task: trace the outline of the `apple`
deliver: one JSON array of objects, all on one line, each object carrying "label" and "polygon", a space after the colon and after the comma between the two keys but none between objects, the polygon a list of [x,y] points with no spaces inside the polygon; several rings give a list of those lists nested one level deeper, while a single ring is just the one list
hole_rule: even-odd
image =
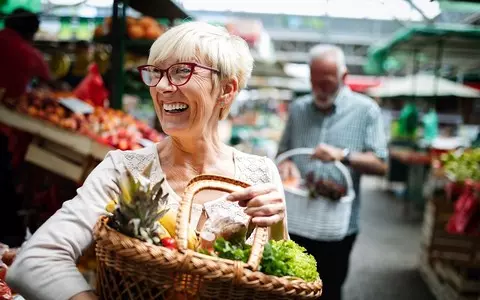
[{"label": "apple", "polygon": [[59,106],[57,106],[55,110],[55,112],[60,118],[64,118],[66,113],[65,109],[63,107]]},{"label": "apple", "polygon": [[129,144],[128,140],[124,139],[119,139],[118,146],[119,149],[122,150],[127,150],[131,148]]},{"label": "apple", "polygon": [[28,106],[27,113],[30,115],[34,117],[36,117],[38,114],[38,109],[36,107],[32,106],[30,106],[29,108]]},{"label": "apple", "polygon": [[54,124],[57,125],[60,123],[60,117],[56,114],[53,114],[49,115],[47,119]]},{"label": "apple", "polygon": [[37,115],[38,118],[44,119],[46,118],[46,114],[45,111],[44,111],[40,109],[39,108]]}]

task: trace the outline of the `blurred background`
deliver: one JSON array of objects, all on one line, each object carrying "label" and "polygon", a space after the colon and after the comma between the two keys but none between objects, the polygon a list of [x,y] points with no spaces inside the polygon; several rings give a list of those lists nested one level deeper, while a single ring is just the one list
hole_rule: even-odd
[{"label": "blurred background", "polygon": [[[480,212],[477,208],[479,199],[480,49],[480,5],[478,1],[418,0],[222,0],[155,0],[0,0],[0,29],[4,26],[4,19],[19,7],[38,14],[41,22],[32,43],[46,62],[52,78],[47,85],[35,78],[29,81],[27,91],[16,96],[0,89],[0,126],[7,139],[2,139],[2,168],[1,181],[6,197],[2,197],[2,217],[9,220],[9,230],[1,230],[0,242],[11,247],[19,247],[25,238],[25,231],[33,232],[67,200],[71,198],[91,170],[113,149],[137,149],[164,138],[155,114],[147,86],[142,83],[136,67],[145,63],[151,44],[171,26],[193,20],[200,20],[223,26],[246,40],[255,59],[255,67],[247,88],[239,94],[228,119],[220,123],[222,139],[240,150],[274,158],[287,118],[289,105],[298,97],[310,93],[308,51],[315,43],[337,44],[345,53],[349,73],[345,82],[354,91],[370,96],[380,105],[389,147],[388,174],[384,177],[363,177],[362,185],[361,231],[351,259],[351,266],[345,288],[345,299],[480,299]],[[86,259],[79,262],[79,267],[90,279],[93,262]],[[458,218],[469,225],[457,231],[447,227],[447,223]],[[12,67],[22,73],[22,66],[1,66],[0,78],[7,78]],[[455,206],[462,197],[470,200],[473,210]]]}]

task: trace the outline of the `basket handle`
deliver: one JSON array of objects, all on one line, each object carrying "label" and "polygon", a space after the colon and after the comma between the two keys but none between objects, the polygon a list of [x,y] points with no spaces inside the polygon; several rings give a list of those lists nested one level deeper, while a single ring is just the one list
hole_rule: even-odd
[{"label": "basket handle", "polygon": [[[179,250],[185,251],[187,248],[188,229],[189,225],[192,206],[194,196],[203,190],[216,190],[230,193],[239,191],[250,186],[249,184],[229,178],[215,175],[199,175],[192,179],[189,183],[186,188],[180,205],[176,222],[176,233]],[[256,227],[250,256],[247,263],[253,270],[257,270],[262,256],[264,247],[268,240],[268,231],[267,227]]]},{"label": "basket handle", "polygon": [[[297,148],[295,149],[289,150],[279,155],[275,161],[277,166],[282,162],[286,160],[291,157],[299,155],[313,155],[315,150],[316,149],[310,148]],[[345,197],[353,197],[355,194],[353,185],[353,181],[350,173],[346,167],[341,162],[336,160],[333,163],[337,169],[341,172],[342,176],[345,178],[347,185],[347,193]],[[289,187],[285,187],[285,190],[290,190],[288,191],[296,194],[300,194],[297,189],[290,189]],[[325,163],[324,162],[320,160],[321,163]],[[302,196],[304,196],[302,192]]]}]

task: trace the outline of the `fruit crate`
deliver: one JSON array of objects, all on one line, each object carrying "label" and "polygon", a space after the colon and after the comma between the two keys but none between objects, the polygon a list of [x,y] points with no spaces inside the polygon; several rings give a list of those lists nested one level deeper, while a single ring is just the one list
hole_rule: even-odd
[{"label": "fruit crate", "polygon": [[461,267],[457,266],[452,263],[444,261],[437,261],[439,260],[433,262],[433,267],[436,273],[439,277],[456,291],[463,294],[469,294],[480,295],[480,268],[475,268]]},{"label": "fruit crate", "polygon": [[476,236],[451,234],[445,231],[445,227],[453,212],[453,204],[442,197],[438,197],[428,201],[424,214],[424,218],[422,232],[422,246],[427,253],[429,261],[433,259],[444,261],[448,261],[460,266],[473,268],[480,267],[480,237]]},{"label": "fruit crate", "polygon": [[457,289],[447,280],[446,280],[439,275],[435,267],[428,258],[426,253],[422,253],[420,260],[419,269],[420,274],[422,278],[429,288],[431,292],[437,300],[478,300],[480,297],[480,293],[468,291],[470,292],[461,291]]}]

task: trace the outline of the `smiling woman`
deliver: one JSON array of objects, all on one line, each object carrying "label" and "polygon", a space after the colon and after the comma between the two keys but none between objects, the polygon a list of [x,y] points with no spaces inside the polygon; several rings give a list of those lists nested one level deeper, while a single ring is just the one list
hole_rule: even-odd
[{"label": "smiling woman", "polygon": [[69,201],[38,230],[20,252],[7,274],[7,283],[27,299],[97,299],[95,294],[74,265],[81,253],[93,243],[92,231],[98,218],[106,213],[105,208],[109,202],[120,195],[119,178],[127,170],[136,177],[151,166],[150,180],[154,185],[162,180],[161,187],[168,195],[167,206],[175,211],[178,207],[185,187],[196,175],[207,174],[233,178],[248,183],[250,187],[232,194],[227,198],[219,192],[209,191],[202,192],[194,200],[190,221],[197,229],[208,229],[220,218],[227,218],[250,225],[269,226],[271,239],[288,239],[284,194],[280,176],[275,165],[270,159],[243,153],[223,143],[218,134],[219,121],[227,116],[230,106],[251,75],[253,60],[245,41],[228,33],[224,28],[198,22],[190,22],[174,27],[161,36],[152,46],[147,64],[138,68],[143,81],[149,88],[158,118],[163,130],[169,137],[154,145],[135,151],[111,151],[88,177],[75,198]]}]

